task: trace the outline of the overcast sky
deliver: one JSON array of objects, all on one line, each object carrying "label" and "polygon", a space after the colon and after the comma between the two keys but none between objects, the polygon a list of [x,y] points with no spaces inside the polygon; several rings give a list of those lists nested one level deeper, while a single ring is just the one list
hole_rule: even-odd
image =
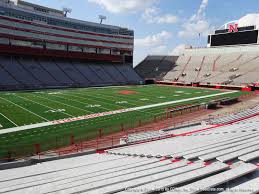
[{"label": "overcast sky", "polygon": [[28,0],[28,1],[50,7],[60,9],[64,7],[72,8],[71,17],[83,20],[98,22],[98,15],[104,15],[108,17],[105,23],[129,28],[135,30],[135,45],[134,64],[136,65],[148,55],[151,54],[163,55],[172,54],[178,54],[183,49],[185,45],[202,46],[206,46],[207,36],[208,33],[218,28],[227,22],[235,20],[239,20],[239,24],[244,26],[259,23],[259,0]]}]

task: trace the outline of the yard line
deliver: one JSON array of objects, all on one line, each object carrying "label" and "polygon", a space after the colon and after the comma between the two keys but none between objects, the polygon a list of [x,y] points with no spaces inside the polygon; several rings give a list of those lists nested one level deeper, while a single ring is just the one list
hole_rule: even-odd
[{"label": "yard line", "polygon": [[10,119],[3,114],[1,112],[0,115],[1,115],[6,119],[17,127],[18,127],[18,125]]},{"label": "yard line", "polygon": [[[20,96],[16,95],[18,97],[32,102],[36,104],[39,104],[41,106],[46,107],[50,109],[54,109],[53,108],[46,105],[44,105],[38,102],[32,100],[25,97]],[[75,116],[64,112],[59,112],[62,114],[64,114],[68,116],[74,117]]]},{"label": "yard line", "polygon": [[[100,99],[102,104],[103,103],[104,103],[110,106],[111,106],[115,107],[114,106],[122,108],[127,108],[127,107],[116,104],[114,103],[116,102],[112,103],[103,101],[108,99],[106,98],[100,97],[98,97],[102,95],[95,94],[95,96],[93,97]],[[91,96],[85,93],[78,93],[74,92],[73,94],[78,94],[75,96],[79,97],[80,96],[77,95],[84,96],[91,97]],[[113,101],[115,98],[118,98],[116,97],[111,97],[113,100],[109,100],[111,99],[109,97],[108,101]],[[90,100],[95,101],[99,103],[101,102],[98,100],[96,100],[91,98]],[[106,108],[102,107],[107,110],[112,110],[107,108]],[[132,105],[134,104],[128,103],[130,106],[130,104]],[[84,98],[82,97],[80,97],[80,98]]]},{"label": "yard line", "polygon": [[[101,102],[107,104],[110,106],[116,106],[121,108],[125,108],[123,109],[127,108],[127,107],[119,105],[114,103],[115,104],[111,103],[102,101]],[[95,94],[95,98],[99,98],[101,100],[105,100],[108,98],[97,97],[101,95],[97,94]],[[151,113],[139,110],[136,111],[147,114],[154,115]],[[74,92],[74,93],[79,95],[90,96],[85,94],[87,93],[82,93],[84,94]],[[136,106],[136,104],[128,103],[130,105]],[[117,98],[118,97],[114,97],[110,96],[111,99]],[[91,100],[98,102],[99,102],[101,101],[99,101],[92,99]],[[111,110],[106,108],[105,108],[107,110]],[[108,100],[111,101],[113,100]],[[108,96],[107,94],[106,96]]]},{"label": "yard line", "polygon": [[220,96],[228,94],[237,93],[237,91],[230,91],[232,92],[227,92],[215,94],[211,94],[209,95],[196,97],[185,99],[178,100],[155,104],[137,107],[131,108],[122,109],[118,110],[105,112],[88,115],[72,118],[54,121],[41,123],[30,125],[18,127],[11,128],[5,129],[0,130],[0,134],[4,134],[14,132],[30,129],[34,129],[36,128],[49,126],[62,124],[66,123],[70,123],[78,121],[87,120],[102,117],[113,115],[130,112],[136,111],[153,108],[161,106],[176,104],[182,102],[186,102],[194,100],[204,99],[212,97]]},{"label": "yard line", "polygon": [[[110,106],[113,105],[111,106],[123,107],[119,105],[106,102],[103,102],[104,99],[99,97],[94,96],[96,97],[94,98],[98,98],[101,99],[101,104],[102,103],[107,104]],[[73,92],[73,94],[78,94],[76,95],[72,95],[70,96],[75,96],[83,99],[83,97],[80,96],[84,96],[90,97],[89,96],[89,95],[79,93]],[[100,101],[98,100],[96,100],[91,98],[90,100],[95,101],[99,103],[100,103]],[[103,107],[102,106],[103,109],[110,110],[110,109]],[[79,96],[77,95],[81,95]]]},{"label": "yard line", "polygon": [[[85,112],[90,112],[86,110],[81,108],[77,107],[64,103],[54,100],[40,96],[37,95],[36,97],[42,98],[46,100],[47,100],[61,104],[63,104],[63,105],[71,107]],[[35,96],[34,94],[33,96]]]},{"label": "yard line", "polygon": [[[74,97],[86,100],[87,99],[80,96],[68,94],[62,94],[64,95],[72,97]],[[104,107],[100,106],[102,107],[97,107],[105,110],[111,110]],[[100,103],[100,101],[92,99],[90,99],[88,100],[94,101]],[[84,103],[88,105],[90,104]],[[73,94],[75,93],[74,91]],[[77,92],[76,94],[78,94]],[[102,101],[102,103],[103,103],[103,102]]]},{"label": "yard line", "polygon": [[4,98],[0,97],[2,99],[20,108],[38,117],[46,121],[50,121],[49,120],[31,111],[13,102]]},{"label": "yard line", "polygon": [[[106,100],[107,98],[110,99],[117,99],[120,100],[118,99],[123,100],[127,100],[119,97],[115,97],[108,95],[104,94],[102,95],[103,97],[104,95],[107,96]],[[143,111],[141,110],[136,110],[139,112],[147,114],[154,115],[152,113]],[[130,105],[135,106],[138,104],[128,103]],[[99,96],[101,96],[101,94],[95,94]],[[100,97],[98,98],[102,99],[104,98]],[[121,107],[125,108],[126,107],[120,106]],[[109,103],[108,103],[106,104],[111,104]]]},{"label": "yard line", "polygon": [[[141,98],[151,98],[149,102],[158,103],[157,99],[153,97],[154,93],[153,91],[152,96],[150,96],[151,94],[150,92],[150,95],[144,95],[139,93],[139,91],[135,91],[138,93],[136,95]],[[132,101],[136,101],[136,97],[134,100],[134,94],[133,96],[129,95],[124,95],[119,96],[116,96],[116,98],[121,98],[125,99],[126,98],[131,100]],[[107,96],[110,94],[104,93],[106,91],[99,91],[98,94],[94,94],[97,95],[107,95]],[[147,93],[146,91],[143,92]],[[128,89],[130,89],[129,87]],[[118,90],[117,92],[119,92]]]},{"label": "yard line", "polygon": [[[76,100],[73,100],[69,98],[65,98],[57,95],[56,97],[61,98],[66,100],[71,101],[82,104],[86,105],[90,105],[88,103],[84,103]],[[95,113],[89,110],[85,110],[91,113]],[[63,93],[62,95],[67,95]]]}]

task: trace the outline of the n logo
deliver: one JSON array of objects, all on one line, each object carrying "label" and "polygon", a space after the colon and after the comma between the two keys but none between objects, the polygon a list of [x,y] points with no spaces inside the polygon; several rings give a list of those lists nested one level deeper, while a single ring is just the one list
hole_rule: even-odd
[{"label": "n logo", "polygon": [[230,23],[228,32],[230,33],[234,32],[238,32],[238,24],[233,24],[235,25],[231,24]]}]

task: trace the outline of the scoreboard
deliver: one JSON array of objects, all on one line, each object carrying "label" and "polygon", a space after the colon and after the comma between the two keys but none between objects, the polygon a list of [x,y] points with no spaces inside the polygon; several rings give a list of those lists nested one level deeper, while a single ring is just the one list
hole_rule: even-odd
[{"label": "scoreboard", "polygon": [[235,28],[220,30],[215,31],[215,34],[211,35],[209,35],[208,39],[208,43],[211,47],[222,46],[233,45],[252,44],[257,44],[258,42],[258,37],[259,33],[257,28],[256,30],[254,26],[239,28],[238,29],[236,25],[236,28]]}]

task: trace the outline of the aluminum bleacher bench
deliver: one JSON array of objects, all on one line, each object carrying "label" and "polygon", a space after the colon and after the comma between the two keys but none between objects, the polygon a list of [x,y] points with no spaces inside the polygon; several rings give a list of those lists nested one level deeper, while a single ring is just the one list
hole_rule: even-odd
[{"label": "aluminum bleacher bench", "polygon": [[219,162],[217,162],[208,166],[204,166],[201,168],[174,176],[159,180],[150,182],[150,183],[137,187],[133,188],[130,190],[122,192],[123,193],[147,193],[151,193],[157,190],[162,190],[166,188],[173,187],[177,185],[182,184],[186,182],[201,178],[205,176],[209,176],[211,174],[226,170],[229,168],[227,165]]},{"label": "aluminum bleacher bench", "polygon": [[222,162],[226,162],[237,158],[240,156],[244,155],[245,154],[251,153],[251,152],[259,150],[259,145],[254,145],[256,146],[252,146],[245,149],[230,153],[227,154],[216,158],[218,160]]},{"label": "aluminum bleacher bench", "polygon": [[229,149],[225,148],[227,149],[219,151],[218,152],[214,152],[200,156],[199,155],[199,159],[202,159],[200,160],[206,161],[211,160],[223,155],[237,151],[253,146],[258,144],[258,142],[259,138],[253,138],[252,140],[252,138],[249,140],[241,142],[243,143],[242,145],[238,145],[234,147],[230,146],[230,148]]},{"label": "aluminum bleacher bench", "polygon": [[[223,144],[219,144],[219,146],[215,145],[214,148],[209,148],[205,149],[205,150],[190,154],[186,155],[184,155],[184,158],[189,159],[193,159],[198,157],[202,157],[206,155],[207,156],[211,154],[211,156],[214,156],[214,154],[221,153],[222,153],[223,156],[224,154],[227,150],[228,149],[232,148],[235,149],[239,147],[237,146],[243,146],[248,143],[252,144],[257,140],[259,139],[258,134],[257,132],[256,134],[250,135],[252,136],[247,136],[244,138],[243,139],[241,138],[237,141],[230,141]],[[229,153],[228,151],[227,153]],[[212,157],[211,159],[213,159]]]},{"label": "aluminum bleacher bench", "polygon": [[[74,165],[71,160],[61,160],[50,162],[40,164],[35,166],[31,166],[19,169],[2,171],[1,174],[0,188],[0,192],[9,192],[13,190],[20,191],[26,193],[23,188],[27,188],[33,190],[35,186],[44,188],[53,185],[70,182],[82,179],[88,179],[92,177],[98,177],[103,176],[107,174],[111,174],[126,171],[131,169],[135,170],[144,166],[153,166],[156,164],[162,165],[163,163],[156,159],[138,158],[131,158],[125,157],[121,158],[121,160],[119,156],[99,155],[95,154],[91,157],[76,157]],[[75,165],[77,161],[78,165]],[[85,164],[81,164],[82,161]],[[53,171],[49,171],[50,168]],[[57,168],[60,166],[61,168]]]},{"label": "aluminum bleacher bench", "polygon": [[[185,155],[187,156],[188,154],[191,158],[190,154],[195,154],[195,153],[207,150],[211,148],[214,148],[218,146],[222,146],[226,145],[230,143],[233,143],[238,142],[242,140],[248,139],[257,135],[258,134],[259,134],[258,132],[253,132],[249,133],[243,134],[232,135],[228,137],[221,137],[211,141],[211,140],[205,143],[206,144],[200,144],[202,145],[198,146],[193,145],[194,148],[190,150],[178,153],[176,153],[177,158],[178,157],[181,157]],[[197,155],[193,156],[196,157],[196,156]]]},{"label": "aluminum bleacher bench", "polygon": [[[237,143],[235,145],[239,145],[243,142],[238,141],[250,139],[255,136],[258,136],[259,132],[245,132],[247,133],[227,134],[215,135],[203,136],[201,140],[193,136],[177,138],[170,139],[152,142],[146,143],[144,144],[134,145],[118,149],[108,150],[109,153],[133,154],[140,155],[146,155],[144,156],[150,155],[154,157],[158,156],[162,156],[181,157],[187,155],[194,154],[198,155],[194,157],[194,158],[206,153],[210,153],[211,149],[220,150],[214,147],[225,145],[224,149],[229,147],[228,143],[229,144]],[[188,142],[192,141],[194,143],[190,146]],[[199,152],[203,152],[199,154],[195,154]]]},{"label": "aluminum bleacher bench", "polygon": [[138,179],[131,180],[106,187],[91,191],[91,193],[106,193],[122,192],[122,193],[126,192],[125,189],[126,188],[131,188],[136,187],[150,183],[154,181],[160,180],[166,178],[184,173],[197,169],[202,168],[202,163],[198,163],[190,166],[187,165],[187,161],[180,161],[182,162],[174,163],[173,165],[175,169],[165,172],[157,174],[152,176],[148,176],[142,177]]},{"label": "aluminum bleacher bench", "polygon": [[229,190],[219,193],[222,194],[255,194],[259,192],[259,178],[256,178],[241,184],[235,187],[231,188]]},{"label": "aluminum bleacher bench", "polygon": [[[164,164],[171,161],[162,161],[160,167],[152,168],[151,170],[148,166],[146,170],[137,171],[126,175],[123,175],[123,171],[121,176],[116,176],[112,173],[107,176],[108,175],[99,176],[86,179],[82,179],[79,181],[74,182],[70,182],[69,184],[58,185],[53,185],[47,188],[43,187],[45,191],[43,192],[47,193],[50,192],[56,193],[54,192],[74,193],[81,192],[88,193],[107,193],[108,191],[108,186],[109,188],[117,184],[121,184],[124,182],[132,182],[132,181],[145,179],[152,180],[152,177],[162,176],[164,174],[170,173],[174,173],[178,168],[183,169],[179,167],[187,166],[187,162],[172,163],[169,165],[162,165]],[[125,189],[125,187],[124,187],[120,189]],[[104,190],[101,192],[100,189]]]},{"label": "aluminum bleacher bench", "polygon": [[185,194],[194,194],[198,193],[202,191],[209,191],[210,188],[215,188],[215,187],[240,177],[250,173],[256,171],[257,167],[255,165],[251,164],[240,164],[242,165],[236,167],[232,169],[215,175],[187,185],[181,187],[176,189],[178,192],[183,194],[183,190]]},{"label": "aluminum bleacher bench", "polygon": [[256,152],[252,152],[245,155],[243,155],[237,158],[240,160],[245,161],[243,162],[248,162],[255,159],[259,158],[259,151],[254,151]]}]

